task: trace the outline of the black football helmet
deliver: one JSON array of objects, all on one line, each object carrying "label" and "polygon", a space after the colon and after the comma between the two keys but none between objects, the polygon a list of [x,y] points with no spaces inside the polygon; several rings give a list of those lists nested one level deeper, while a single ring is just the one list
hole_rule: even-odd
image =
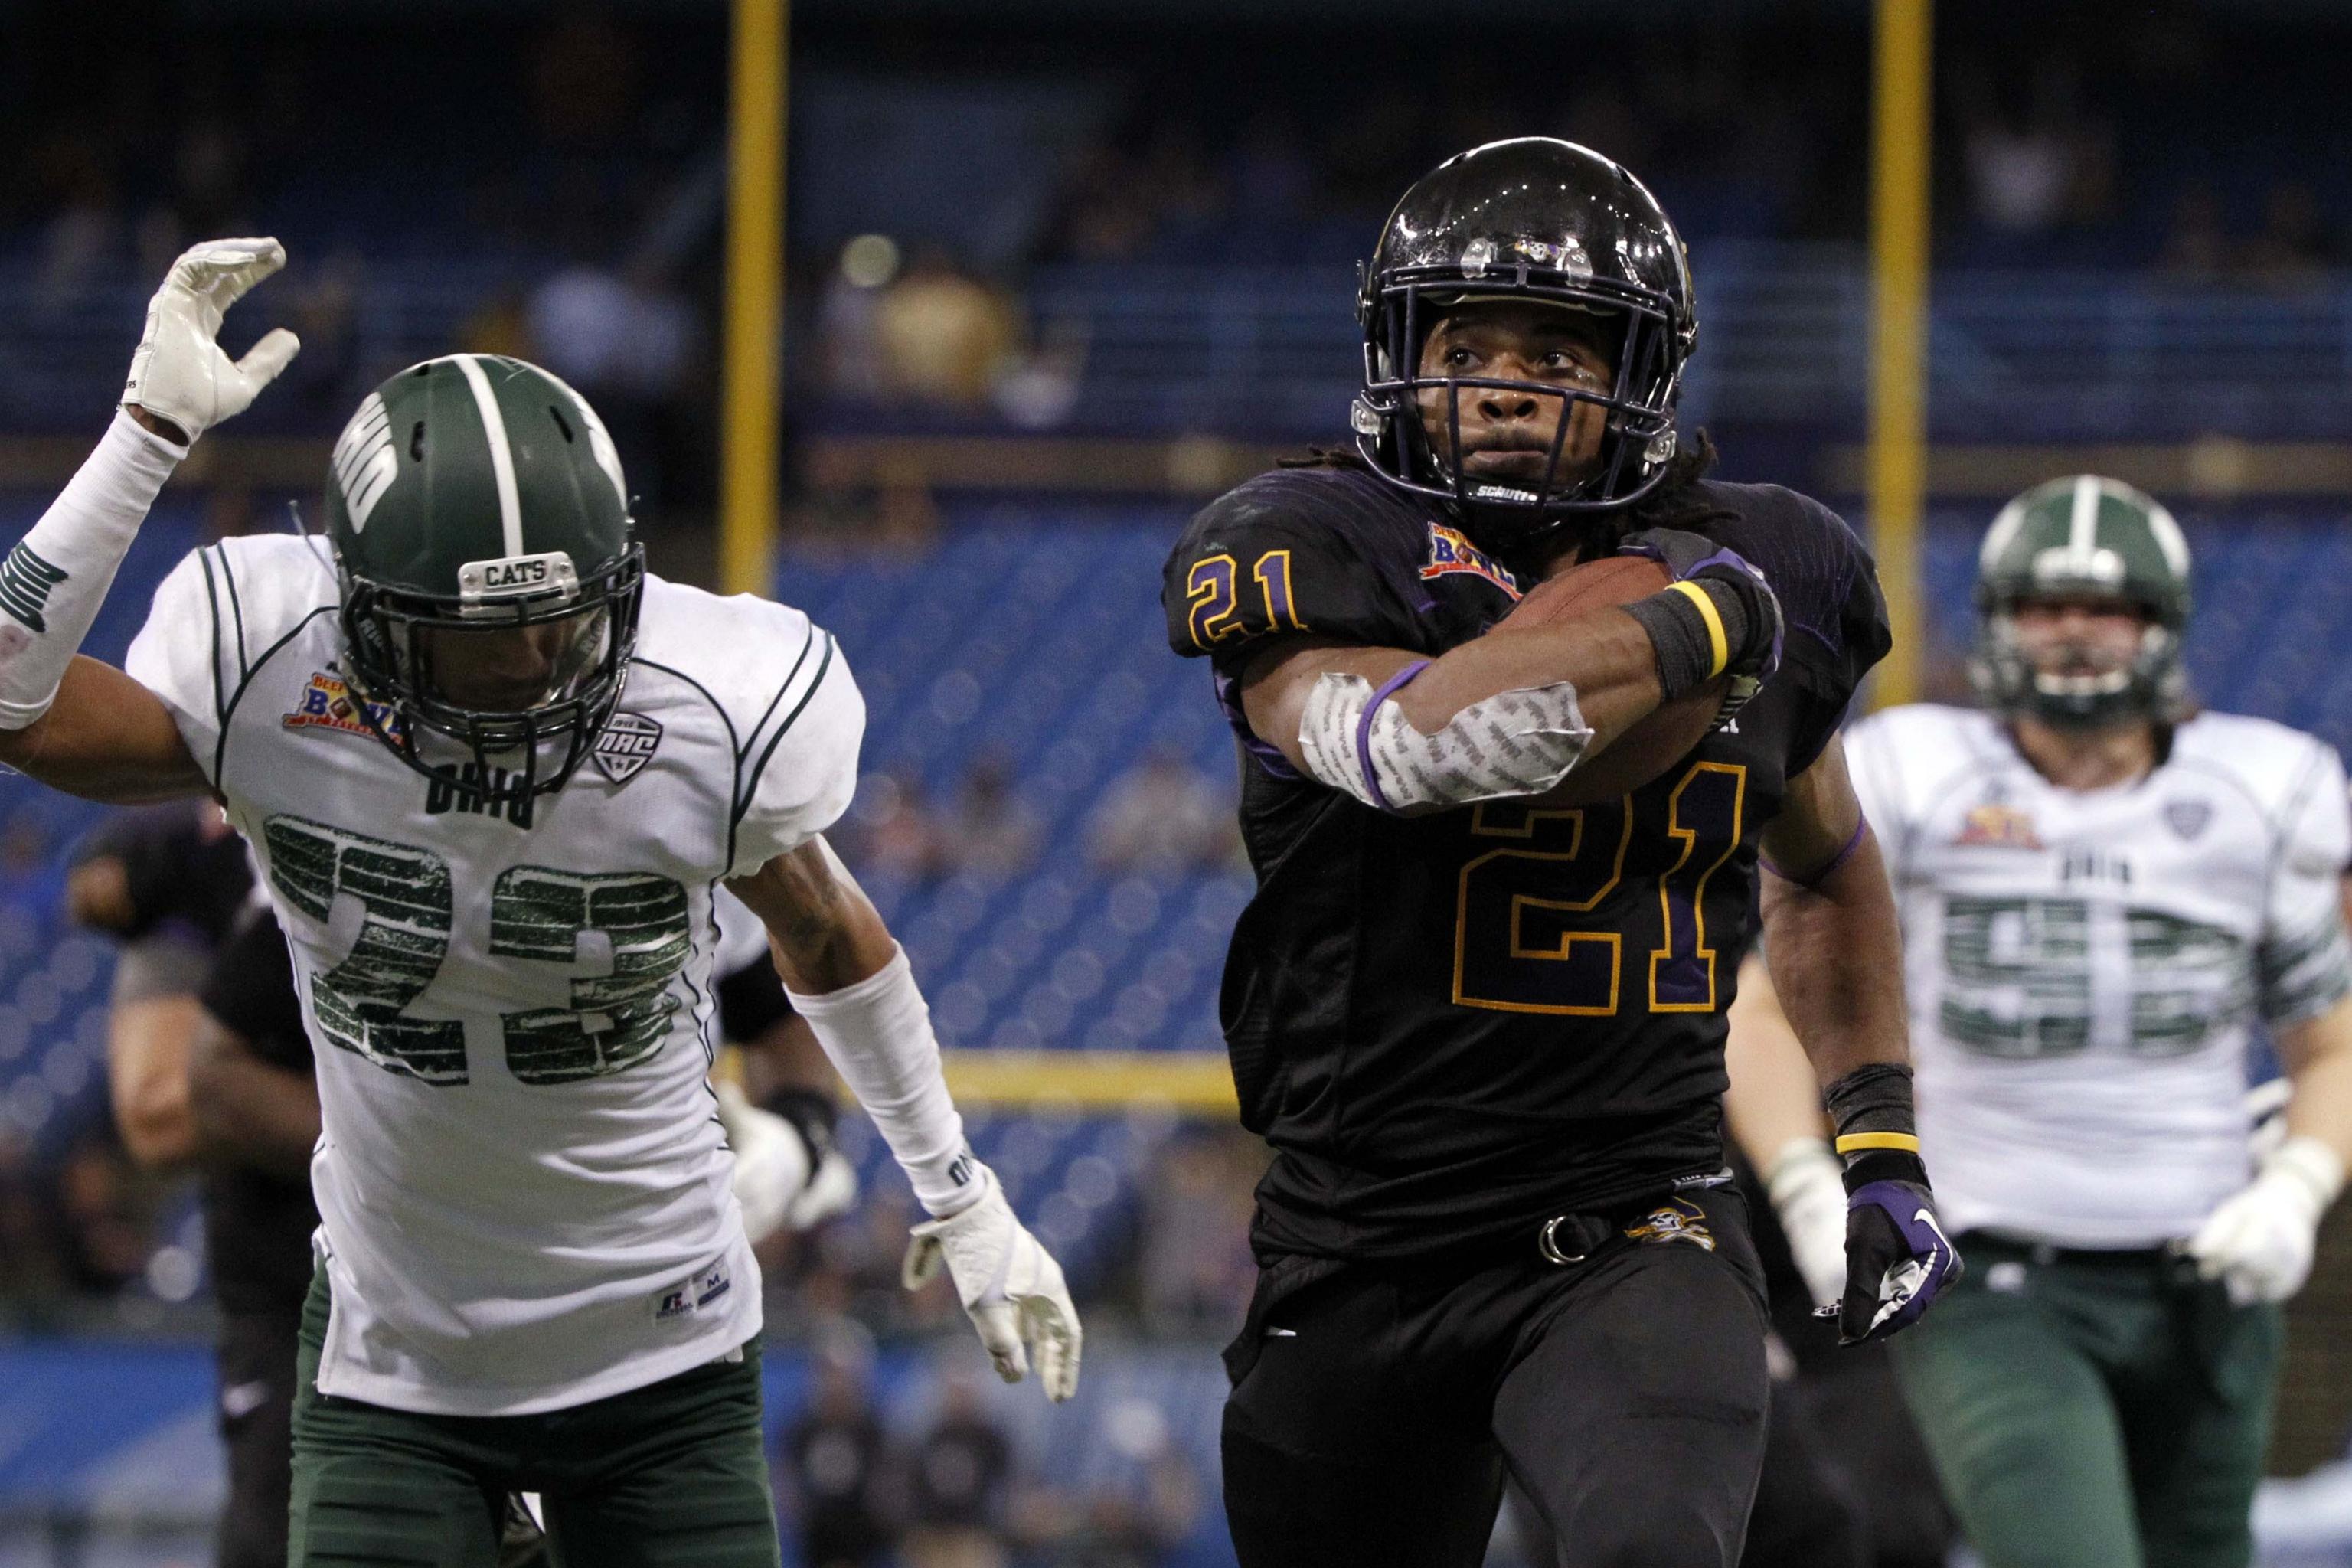
[{"label": "black football helmet", "polygon": [[[1364,382],[1350,416],[1359,452],[1376,472],[1400,488],[1452,503],[1483,544],[1507,551],[1580,518],[1631,507],[1658,486],[1676,448],[1675,413],[1683,368],[1696,342],[1696,321],[1685,247],[1654,195],[1622,165],[1562,139],[1530,137],[1491,142],[1449,159],[1413,184],[1388,217],[1372,258],[1362,269],[1358,310],[1364,334]],[[1465,297],[1517,297],[1587,310],[1614,325],[1615,383],[1609,394],[1499,378],[1421,376],[1420,359],[1429,331]],[[1474,479],[1444,461],[1426,437],[1417,402],[1424,389],[1444,390],[1458,445],[1463,389],[1510,390],[1558,400],[1560,409],[1543,479],[1533,487]],[[1607,413],[1597,464],[1582,476],[1559,475],[1560,457],[1577,403],[1598,403]]]}]

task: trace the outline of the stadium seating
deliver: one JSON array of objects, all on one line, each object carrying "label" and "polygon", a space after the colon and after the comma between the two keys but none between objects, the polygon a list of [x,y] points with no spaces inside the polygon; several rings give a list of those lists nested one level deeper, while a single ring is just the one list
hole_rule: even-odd
[{"label": "stadium seating", "polygon": [[[2234,284],[2188,289],[2146,275],[2075,268],[2031,274],[1990,265],[1940,272],[1935,289],[1929,402],[1938,437],[1959,442],[2151,440],[2221,433],[2259,439],[2332,439],[2352,416],[2343,369],[2352,333],[2352,291],[2334,276],[2288,293]],[[1339,433],[1360,358],[1346,271],[1328,265],[1150,265],[1047,267],[1026,280],[1024,303],[1039,342],[1086,344],[1079,384],[1055,428],[1100,436],[1209,434],[1247,439],[1328,439]],[[1703,246],[1698,298],[1706,348],[1693,360],[1682,405],[1691,422],[1792,424],[1849,431],[1861,426],[1868,353],[1865,258],[1853,246],[1723,238]],[[40,307],[0,319],[0,426],[14,433],[62,431],[111,396],[153,280],[124,269],[57,287],[0,247],[0,296],[35,299]],[[497,299],[526,293],[535,258],[494,253],[461,265],[376,255],[357,300],[341,385],[258,403],[239,433],[330,432],[375,378],[472,338],[468,321]],[[1003,429],[997,416],[848,403],[812,387],[803,412],[811,430]]]}]

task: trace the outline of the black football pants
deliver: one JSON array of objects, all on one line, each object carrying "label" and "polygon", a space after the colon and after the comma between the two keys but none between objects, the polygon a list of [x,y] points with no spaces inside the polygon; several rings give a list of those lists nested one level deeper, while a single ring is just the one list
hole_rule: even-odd
[{"label": "black football pants", "polygon": [[1764,1452],[1768,1395],[1761,1281],[1739,1196],[1727,1188],[1680,1198],[1680,1223],[1648,1227],[1648,1240],[1628,1237],[1649,1210],[1612,1217],[1609,1239],[1573,1265],[1547,1262],[1530,1233],[1524,1246],[1446,1263],[1338,1265],[1286,1258],[1263,1273],[1244,1335],[1227,1357],[1234,1380],[1222,1434],[1224,1503],[1242,1568],[1478,1568],[1494,1525],[1507,1467],[1554,1535],[1559,1568],[1734,1568]]},{"label": "black football pants", "polygon": [[287,1563],[292,1438],[291,1426],[297,1369],[299,1314],[291,1312],[225,1314],[215,1348],[219,1389],[219,1428],[226,1447],[228,1490],[217,1529],[217,1568],[284,1568]]}]

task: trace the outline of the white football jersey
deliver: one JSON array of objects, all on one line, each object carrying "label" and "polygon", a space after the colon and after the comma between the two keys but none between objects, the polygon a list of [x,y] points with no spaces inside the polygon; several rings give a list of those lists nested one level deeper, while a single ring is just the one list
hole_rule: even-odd
[{"label": "white football jersey", "polygon": [[2337,884],[2352,848],[2344,771],[2336,752],[2315,738],[2263,720],[2207,712],[2179,726],[2165,763],[2137,784],[2087,793],[2053,787],[2020,755],[1999,721],[1974,710],[1920,704],[1885,711],[1853,726],[1844,742],[1856,790],[1885,856],[1901,913],[1922,1148],[1946,1222],[2082,1247],[2142,1247],[2184,1237],[2250,1176],[2249,1124],[2242,1105],[2253,1020],[2294,1021],[2325,1011],[2352,987]]},{"label": "white football jersey", "polygon": [[365,729],[341,679],[337,584],[317,544],[285,535],[233,539],[194,553],[167,578],[126,664],[165,703],[258,859],[290,944],[317,1060],[324,1132],[311,1166],[333,1308],[318,1383],[322,1392],[407,1410],[484,1416],[567,1407],[653,1383],[734,1350],[760,1329],[760,1279],[730,1187],[731,1166],[705,1075],[711,1061],[716,885],[805,841],[842,812],[855,786],[864,703],[834,640],[795,609],[646,579],[635,658],[614,721],[572,780],[525,809],[478,789],[478,769],[436,784],[404,765]]}]

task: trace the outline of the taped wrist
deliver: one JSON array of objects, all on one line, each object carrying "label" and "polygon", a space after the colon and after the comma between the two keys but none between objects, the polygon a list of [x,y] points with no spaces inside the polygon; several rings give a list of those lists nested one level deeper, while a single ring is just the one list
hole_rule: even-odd
[{"label": "taped wrist", "polygon": [[1643,626],[1653,644],[1663,702],[1670,702],[1724,672],[1745,648],[1751,619],[1737,586],[1720,579],[1701,577],[1680,581],[1659,592],[1620,606]]},{"label": "taped wrist", "polygon": [[96,448],[34,527],[0,563],[0,729],[23,730],[46,713],[150,507],[185,451],[141,428],[120,409]]},{"label": "taped wrist", "polygon": [[1823,1100],[1835,1130],[1834,1152],[1844,1160],[1844,1180],[1849,1194],[1872,1181],[1896,1180],[1928,1185],[1916,1128],[1912,1070],[1906,1064],[1874,1063],[1854,1069],[1827,1088]]},{"label": "taped wrist", "polygon": [[946,1086],[928,1009],[902,948],[879,972],[852,985],[817,995],[786,992],[849,1089],[875,1123],[927,1210],[939,1217],[958,1212],[979,1199],[982,1191],[961,1119]]},{"label": "taped wrist", "polygon": [[1302,714],[1298,742],[1306,770],[1318,780],[1378,809],[1393,812],[1541,794],[1558,784],[1585,754],[1593,732],[1581,715],[1573,686],[1567,682],[1503,692],[1467,705],[1432,733],[1415,729],[1392,696],[1426,667],[1425,660],[1408,667],[1377,689],[1363,677],[1332,672],[1319,676]]}]

